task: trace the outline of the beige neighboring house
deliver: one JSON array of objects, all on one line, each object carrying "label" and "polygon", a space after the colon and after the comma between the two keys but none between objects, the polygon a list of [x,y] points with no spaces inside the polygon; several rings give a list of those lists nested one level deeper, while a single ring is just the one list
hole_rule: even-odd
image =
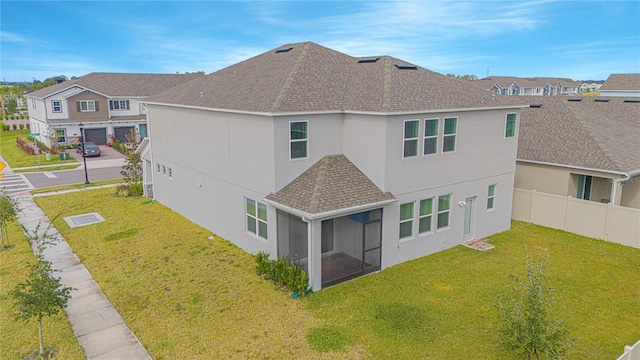
[{"label": "beige neighboring house", "polygon": [[576,98],[548,98],[530,97],[524,100],[532,104],[530,108],[522,109],[515,182],[515,188],[531,190],[627,207],[640,208],[640,99],[632,99],[594,97]]},{"label": "beige neighboring house", "polygon": [[610,97],[633,97],[635,98],[640,97],[640,74],[611,74],[609,77],[600,88],[600,95]]},{"label": "beige neighboring house", "polygon": [[85,131],[85,139],[100,145],[107,144],[112,136],[121,141],[125,141],[125,136],[133,132],[138,142],[147,136],[146,119],[146,111],[140,102],[147,97],[203,75],[195,74],[150,74],[128,73],[90,73],[77,79],[63,82],[24,95],[27,103],[31,133],[41,134],[36,138],[50,147],[53,140],[62,145],[74,144],[79,141],[80,135],[79,124],[83,124]]},{"label": "beige neighboring house", "polygon": [[502,76],[493,76],[473,81],[475,85],[490,91],[495,94],[508,95],[520,95],[547,96],[564,95],[579,94],[581,89],[581,83],[565,79],[543,77],[529,78]]}]

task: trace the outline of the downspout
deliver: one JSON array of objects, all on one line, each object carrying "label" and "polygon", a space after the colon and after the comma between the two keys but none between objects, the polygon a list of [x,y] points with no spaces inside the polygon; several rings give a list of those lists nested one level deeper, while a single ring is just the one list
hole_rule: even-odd
[{"label": "downspout", "polygon": [[312,241],[312,221],[304,216],[301,216],[302,221],[307,224],[307,230],[308,252],[308,272],[309,284],[307,289],[312,288],[313,281],[313,277],[315,265],[315,261],[312,256],[313,252]]},{"label": "downspout", "polygon": [[612,188],[611,192],[612,192],[610,201],[609,205],[617,205],[615,204],[616,194],[617,188],[619,183],[621,184],[624,182],[628,181],[632,177],[634,177],[640,175],[640,169],[638,169],[625,174],[623,178],[617,179],[613,181]]}]

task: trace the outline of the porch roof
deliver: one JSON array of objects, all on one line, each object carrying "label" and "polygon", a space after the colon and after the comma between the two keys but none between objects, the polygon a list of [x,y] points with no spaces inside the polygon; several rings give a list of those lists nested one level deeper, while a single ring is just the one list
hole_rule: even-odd
[{"label": "porch roof", "polygon": [[390,192],[384,193],[344,155],[331,155],[324,157],[302,174],[276,193],[264,197],[268,201],[301,211],[311,215],[353,208],[363,207],[370,204],[382,203],[397,200]]}]

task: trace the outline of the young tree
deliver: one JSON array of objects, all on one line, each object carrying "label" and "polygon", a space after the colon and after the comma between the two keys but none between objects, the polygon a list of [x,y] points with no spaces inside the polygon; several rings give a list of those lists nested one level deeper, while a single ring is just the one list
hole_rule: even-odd
[{"label": "young tree", "polygon": [[0,189],[0,243],[2,248],[9,246],[8,227],[9,224],[16,219],[16,214],[20,211],[17,200],[9,195],[2,189]]},{"label": "young tree", "polygon": [[58,314],[60,310],[66,308],[72,288],[62,286],[59,278],[54,277],[54,273],[60,271],[52,269],[52,264],[48,261],[44,259],[44,250],[46,246],[54,243],[56,239],[48,234],[49,227],[40,235],[40,223],[33,232],[25,231],[28,239],[33,242],[36,248],[36,262],[33,264],[29,264],[29,272],[26,281],[17,285],[10,294],[15,301],[16,319],[27,322],[32,318],[36,318],[38,322],[39,346],[39,354],[44,356],[44,347],[42,329],[42,322],[43,318]]},{"label": "young tree", "polygon": [[132,196],[139,196],[143,194],[142,182],[143,178],[142,160],[140,154],[135,152],[138,144],[135,142],[133,134],[130,136],[126,136],[127,141],[123,144],[125,148],[125,162],[122,168],[121,174],[128,187],[128,193]]},{"label": "young tree", "polygon": [[535,264],[527,250],[526,256],[527,278],[524,282],[513,275],[510,276],[516,283],[509,295],[500,299],[498,305],[499,311],[501,343],[502,347],[522,359],[561,358],[566,354],[574,340],[569,337],[569,330],[563,320],[552,318],[548,310],[557,298],[556,293],[560,290],[550,287],[545,270],[548,257],[546,252],[542,255],[539,265]]}]

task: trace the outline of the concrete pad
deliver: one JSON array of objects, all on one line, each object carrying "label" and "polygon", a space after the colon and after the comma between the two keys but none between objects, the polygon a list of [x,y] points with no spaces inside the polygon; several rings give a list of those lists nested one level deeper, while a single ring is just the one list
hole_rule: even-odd
[{"label": "concrete pad", "polygon": [[77,337],[79,343],[85,350],[85,354],[89,360],[102,355],[103,356],[110,352],[129,347],[133,345],[139,344],[137,339],[126,326],[115,326],[108,328]]},{"label": "concrete pad", "polygon": [[81,316],[86,313],[98,312],[107,307],[112,307],[112,304],[97,287],[96,291],[88,292],[81,296],[77,296],[69,300],[67,311],[69,318]]},{"label": "concrete pad", "polygon": [[99,356],[92,358],[98,360],[136,360],[151,359],[151,358],[146,351],[141,350],[141,347],[136,344],[127,347],[115,350]]},{"label": "concrete pad", "polygon": [[98,331],[113,327],[117,325],[121,325],[126,328],[123,318],[119,315],[115,309],[109,305],[96,311],[86,312],[80,315],[69,315],[69,319],[73,324],[73,330],[76,336],[83,336]]},{"label": "concrete pad", "polygon": [[83,282],[87,280],[93,280],[90,274],[82,264],[69,268],[65,269],[61,269],[62,271],[56,275],[60,277],[62,283],[67,286],[76,287],[75,285],[79,283]]}]

